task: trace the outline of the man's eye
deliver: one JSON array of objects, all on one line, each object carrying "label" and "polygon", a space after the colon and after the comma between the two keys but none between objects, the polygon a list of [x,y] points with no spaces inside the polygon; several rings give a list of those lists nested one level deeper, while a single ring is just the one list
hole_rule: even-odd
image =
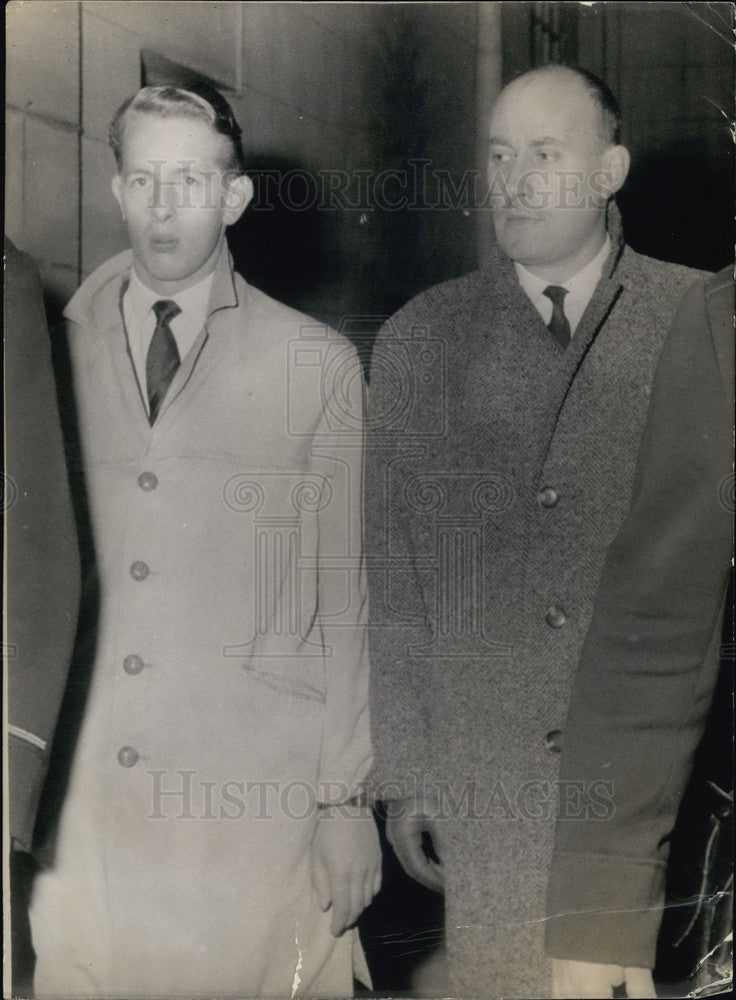
[{"label": "man's eye", "polygon": [[490,156],[491,161],[495,163],[500,163],[507,162],[511,157],[511,155],[508,151],[492,150]]},{"label": "man's eye", "polygon": [[537,157],[539,161],[544,163],[553,161],[558,159],[558,155],[555,151],[549,150],[538,150]]},{"label": "man's eye", "polygon": [[184,181],[187,186],[194,186],[198,184],[198,179],[190,175],[190,176],[185,177]]},{"label": "man's eye", "polygon": [[131,178],[130,183],[131,187],[143,187],[147,185],[148,179],[142,176]]}]

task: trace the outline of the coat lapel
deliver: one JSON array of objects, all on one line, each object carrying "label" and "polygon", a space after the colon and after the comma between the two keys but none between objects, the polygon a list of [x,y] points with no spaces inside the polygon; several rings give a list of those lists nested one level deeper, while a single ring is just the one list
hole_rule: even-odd
[{"label": "coat lapel", "polygon": [[150,442],[154,433],[174,415],[168,412],[201,367],[200,357],[208,337],[213,316],[223,310],[231,310],[239,305],[227,243],[224,239],[216,267],[206,322],[191,349],[183,360],[172,382],[154,427],[150,427],[142,387],[139,383],[129,348],[122,308],[122,298],[125,292],[132,262],[132,251],[124,251],[99,268],[97,274],[99,282],[91,296],[84,286],[73,296],[64,313],[65,319],[81,328],[80,335],[95,337],[94,357],[106,356],[107,363],[95,365],[95,378],[109,379],[109,385],[100,385],[100,397],[111,416],[119,423],[122,418],[139,442]]},{"label": "coat lapel", "polygon": [[111,287],[104,290],[104,301],[98,311],[100,317],[107,317],[107,322],[93,331],[97,344],[97,352],[107,354],[108,363],[103,365],[95,364],[94,370],[96,379],[108,372],[111,382],[108,387],[101,386],[99,395],[116,422],[122,419],[127,425],[131,434],[141,441],[145,440],[149,428],[147,414],[129,350],[122,311],[122,298],[127,280],[117,287]]},{"label": "coat lapel", "polygon": [[180,364],[163,402],[153,429],[160,427],[168,412],[186,387],[195,376],[195,369],[199,377],[201,367],[198,363],[204,347],[209,337],[209,330],[213,315],[223,309],[232,309],[238,307],[238,297],[236,291],[227,241],[224,240],[215,270],[215,274],[210,295],[206,321],[192,347]]},{"label": "coat lapel", "polygon": [[612,244],[612,248],[595,291],[563,356],[563,364],[551,373],[552,382],[546,418],[540,427],[538,461],[538,471],[542,470],[553,439],[558,422],[579,371],[599,331],[603,326],[616,303],[624,287],[625,261],[625,247],[621,219],[616,205],[612,200],[608,212],[608,230]]},{"label": "coat lapel", "polygon": [[460,394],[462,416],[452,440],[450,458],[467,450],[465,463],[477,468],[494,469],[527,479],[527,470],[535,467],[539,425],[546,426],[553,391],[560,380],[566,362],[564,354],[519,283],[512,262],[498,250],[496,258],[482,275],[483,284],[476,312],[470,321],[466,345],[457,360],[465,369],[462,383],[455,391]]}]

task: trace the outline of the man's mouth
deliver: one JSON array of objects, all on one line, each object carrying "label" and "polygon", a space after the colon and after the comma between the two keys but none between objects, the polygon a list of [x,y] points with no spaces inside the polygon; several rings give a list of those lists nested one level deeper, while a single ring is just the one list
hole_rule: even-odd
[{"label": "man's mouth", "polygon": [[529,210],[517,209],[505,209],[501,213],[506,220],[515,221],[539,221],[538,213],[535,213]]},{"label": "man's mouth", "polygon": [[178,240],[173,237],[168,237],[162,236],[160,237],[151,237],[150,244],[152,249],[157,252],[170,252],[176,249],[178,245]]}]

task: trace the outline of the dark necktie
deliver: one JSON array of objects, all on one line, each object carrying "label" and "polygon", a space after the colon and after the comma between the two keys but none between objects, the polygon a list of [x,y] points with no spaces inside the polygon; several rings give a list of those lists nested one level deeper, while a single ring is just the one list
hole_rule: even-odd
[{"label": "dark necktie", "polygon": [[552,285],[544,289],[543,294],[551,300],[553,307],[552,316],[548,328],[563,349],[567,347],[571,338],[571,330],[569,322],[564,312],[563,301],[568,291],[560,286]]},{"label": "dark necktie", "polygon": [[146,378],[149,407],[149,424],[154,424],[167,391],[180,364],[179,354],[174,336],[168,323],[182,311],[173,300],[161,300],[154,303],[153,308],[157,321],[146,359]]}]

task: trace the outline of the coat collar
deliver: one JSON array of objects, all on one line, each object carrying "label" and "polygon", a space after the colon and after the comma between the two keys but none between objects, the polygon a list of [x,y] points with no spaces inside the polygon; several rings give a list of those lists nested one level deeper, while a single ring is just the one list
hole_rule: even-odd
[{"label": "coat collar", "polygon": [[[118,254],[98,267],[83,283],[71,299],[64,311],[64,318],[72,322],[101,329],[109,327],[112,314],[110,308],[112,303],[118,304],[124,284],[128,280],[133,261],[133,252],[129,249]],[[226,238],[223,239],[215,267],[207,314],[207,319],[221,309],[234,308],[239,305],[238,290],[235,284],[232,262]]]},{"label": "coat collar", "polygon": [[132,250],[128,250],[115,256],[96,269],[80,287],[64,310],[65,319],[83,329],[88,338],[87,353],[90,358],[102,353],[110,353],[119,399],[125,400],[125,408],[141,433],[150,433],[161,425],[167,412],[192,377],[204,346],[209,336],[209,329],[215,315],[236,308],[251,295],[243,279],[236,282],[227,242],[224,238],[215,268],[205,324],[176,373],[162,406],[154,428],[150,428],[146,411],[128,348],[122,311],[122,297],[128,282],[133,260]]},{"label": "coat collar", "polygon": [[607,211],[607,228],[611,241],[611,248],[600,279],[568,347],[563,355],[552,340],[539,314],[520,285],[512,262],[496,243],[491,250],[488,263],[482,273],[486,276],[478,303],[478,315],[495,316],[515,331],[514,335],[518,340],[516,350],[535,359],[534,364],[548,366],[548,403],[543,423],[536,438],[540,451],[535,457],[540,469],[550,445],[559,417],[578,372],[599,331],[607,320],[624,288],[632,288],[637,297],[646,302],[646,280],[635,253],[625,243],[621,215],[615,200],[611,199]]},{"label": "coat collar", "polygon": [[610,253],[597,286],[563,358],[562,368],[556,374],[546,426],[540,436],[542,447],[539,457],[540,471],[549,451],[559,418],[577,374],[595,339],[611,313],[624,289],[637,285],[641,276],[636,254],[625,244],[622,221],[618,207],[612,198],[608,205],[607,225],[612,245]]}]

